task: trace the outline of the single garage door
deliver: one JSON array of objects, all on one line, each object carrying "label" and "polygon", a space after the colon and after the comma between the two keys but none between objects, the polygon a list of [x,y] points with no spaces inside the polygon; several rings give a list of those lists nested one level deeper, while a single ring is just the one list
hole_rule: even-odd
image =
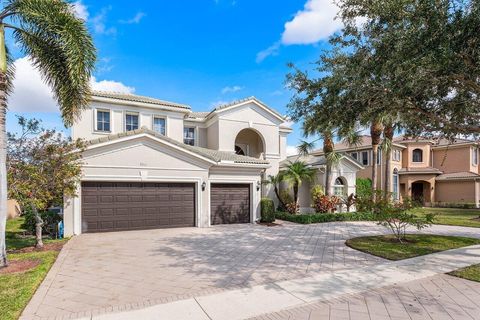
[{"label": "single garage door", "polygon": [[250,184],[211,184],[211,225],[218,224],[245,223],[250,222]]},{"label": "single garage door", "polygon": [[82,232],[98,232],[147,229],[173,227],[189,227],[195,225],[195,185],[188,183],[149,183],[107,182],[82,182]]}]

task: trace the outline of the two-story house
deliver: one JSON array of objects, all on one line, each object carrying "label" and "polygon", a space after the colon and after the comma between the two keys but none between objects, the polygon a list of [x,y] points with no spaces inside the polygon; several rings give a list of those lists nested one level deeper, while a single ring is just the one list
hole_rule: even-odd
[{"label": "two-story house", "polygon": [[[426,206],[441,205],[467,205],[480,207],[480,178],[479,155],[479,142],[465,139],[457,139],[453,141],[442,139],[409,138],[402,136],[394,137],[391,150],[391,170],[390,177],[391,189],[396,200],[400,200],[404,197],[409,197],[422,201]],[[364,167],[356,173],[359,178],[370,178],[372,171],[372,154],[371,137],[366,135],[361,137],[360,143],[355,146],[350,146],[342,142],[336,144],[335,151],[348,154]],[[377,177],[377,187],[382,190],[385,182],[385,154],[380,150],[377,162],[378,166]],[[311,154],[320,156],[324,153],[319,150]]]},{"label": "two-story house", "polygon": [[[206,227],[214,224],[252,222],[259,218],[260,210],[259,205],[262,189],[261,180],[265,175],[278,173],[280,162],[286,158],[286,139],[291,130],[285,123],[286,118],[254,97],[220,106],[209,112],[194,112],[186,105],[130,94],[95,92],[92,97],[90,106],[82,112],[80,120],[71,127],[73,139],[85,139],[87,144],[82,156],[82,175],[76,198],[66,199],[64,210],[65,235],[92,232],[190,226]],[[271,190],[263,190],[265,194],[270,195]]]}]

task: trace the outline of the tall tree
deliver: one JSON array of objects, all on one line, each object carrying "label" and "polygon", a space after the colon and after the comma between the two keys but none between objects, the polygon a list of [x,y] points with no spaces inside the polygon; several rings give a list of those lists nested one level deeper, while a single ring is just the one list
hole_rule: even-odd
[{"label": "tall tree", "polygon": [[385,173],[384,188],[383,186],[384,192],[384,196],[387,197],[392,191],[392,187],[391,189],[392,183],[391,178],[393,173],[391,169],[391,157],[393,148],[394,126],[393,121],[389,120],[385,123],[383,132],[384,136],[382,143],[382,150],[384,155],[385,163]]},{"label": "tall tree", "polygon": [[375,201],[376,199],[376,195],[378,187],[378,180],[377,178],[378,174],[379,152],[378,154],[380,143],[381,145],[381,139],[383,131],[383,125],[381,120],[377,116],[372,122],[370,128],[370,133],[372,141],[372,175],[371,173],[372,181],[372,200]]},{"label": "tall tree", "polygon": [[5,119],[7,107],[7,97],[10,90],[14,73],[7,52],[5,37],[5,29],[12,30],[15,42],[31,60],[33,64],[40,72],[43,78],[51,88],[58,103],[65,125],[69,126],[77,119],[81,112],[88,104],[90,93],[89,83],[96,59],[96,50],[83,20],[75,16],[73,5],[63,0],[6,0],[0,11],[0,268],[7,265],[5,234],[7,203],[6,144],[6,134]]}]

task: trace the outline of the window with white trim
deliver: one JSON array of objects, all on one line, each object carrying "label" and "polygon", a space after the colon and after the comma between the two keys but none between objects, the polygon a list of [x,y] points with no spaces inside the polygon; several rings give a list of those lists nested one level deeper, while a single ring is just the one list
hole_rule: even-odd
[{"label": "window with white trim", "polygon": [[399,179],[398,170],[395,168],[393,172],[393,180],[392,178],[393,186],[393,199],[395,200],[399,200]]},{"label": "window with white trim", "polygon": [[382,148],[379,147],[378,149],[377,156],[377,162],[376,160],[377,165],[380,165],[382,160]]},{"label": "window with white trim", "polygon": [[162,135],[166,135],[166,119],[162,117],[154,117],[153,120],[153,129],[154,131],[159,133]]},{"label": "window with white trim", "polygon": [[139,115],[135,113],[126,113],[125,116],[125,130],[128,131],[137,130],[139,127]]},{"label": "window with white trim", "polygon": [[109,110],[101,110],[97,109],[96,112],[96,131],[106,132],[110,132],[111,131],[110,112]]},{"label": "window with white trim", "polygon": [[349,155],[351,155],[351,157],[358,161],[358,152],[353,152]]},{"label": "window with white trim", "polygon": [[473,147],[472,150],[472,163],[474,166],[478,165],[479,150],[478,147]]},{"label": "window with white trim", "polygon": [[333,188],[333,192],[335,196],[345,196],[347,193],[347,187],[342,178],[338,177],[335,181]]},{"label": "window with white trim", "polygon": [[184,143],[188,145],[194,146],[195,144],[195,128],[193,127],[184,127]]}]

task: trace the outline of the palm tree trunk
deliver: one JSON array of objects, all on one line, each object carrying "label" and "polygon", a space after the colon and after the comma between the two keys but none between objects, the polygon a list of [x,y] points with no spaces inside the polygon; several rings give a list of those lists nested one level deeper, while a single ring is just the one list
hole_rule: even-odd
[{"label": "palm tree trunk", "polygon": [[381,123],[377,118],[372,122],[370,130],[372,142],[372,199],[375,203],[376,199],[377,187],[377,171],[378,165],[377,167],[378,149],[380,144],[383,127]]},{"label": "palm tree trunk", "polygon": [[7,181],[6,158],[6,116],[7,90],[7,63],[4,30],[3,24],[0,27],[0,268],[7,266],[6,241],[6,229],[7,207]]},{"label": "palm tree trunk", "polygon": [[294,203],[297,204],[298,204],[298,195],[299,185],[300,184],[296,183],[293,185],[294,199]]},{"label": "palm tree trunk", "polygon": [[[392,192],[391,177],[392,179],[391,162],[392,149],[390,146],[385,152],[385,183],[384,190],[386,199]],[[384,129],[384,135],[385,139],[389,141],[391,146],[393,139],[394,131],[393,126],[392,124],[388,124]]]},{"label": "palm tree trunk", "polygon": [[285,203],[283,201],[279,193],[278,187],[275,183],[274,188],[274,192],[276,196],[279,201],[279,202],[283,209],[287,208]]},{"label": "palm tree trunk", "polygon": [[331,184],[332,168],[332,164],[330,160],[330,156],[329,156],[334,150],[334,146],[332,134],[330,131],[327,131],[322,133],[323,141],[323,148],[324,156],[326,160],[325,185],[325,195],[330,196],[331,194]]}]

